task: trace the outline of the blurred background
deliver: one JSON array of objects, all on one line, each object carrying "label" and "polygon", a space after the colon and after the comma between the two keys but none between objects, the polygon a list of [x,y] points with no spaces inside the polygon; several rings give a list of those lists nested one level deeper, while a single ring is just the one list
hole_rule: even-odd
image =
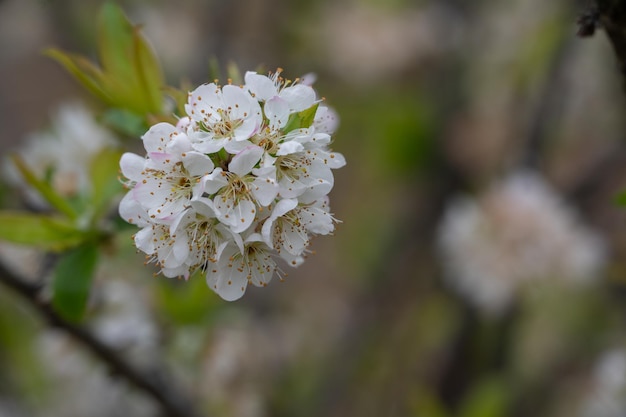
[{"label": "blurred background", "polygon": [[[206,416],[422,416],[426,417],[567,416],[625,416],[626,406],[626,215],[615,199],[626,187],[626,147],[623,86],[610,45],[601,29],[592,38],[576,38],[576,20],[585,4],[562,0],[459,1],[455,0],[332,0],[130,1],[118,2],[152,42],[171,86],[188,80],[193,86],[212,80],[210,62],[235,63],[243,70],[284,68],[287,78],[316,73],[315,88],[341,117],[332,148],[345,155],[349,165],[335,172],[336,183],[329,200],[336,218],[342,221],[333,236],[314,239],[314,254],[282,283],[276,279],[266,288],[249,287],[244,298],[231,304],[221,300],[201,280],[182,282],[154,277],[125,234],[98,271],[86,326],[136,365],[157,364],[172,374],[171,384],[183,390]],[[65,333],[47,328],[26,303],[0,286],[0,416],[159,416],[158,405],[106,367]],[[0,153],[22,148],[32,134],[47,129],[64,102],[94,103],[57,63],[42,55],[41,50],[53,46],[95,57],[95,20],[100,0],[0,0]],[[0,254],[9,266],[37,279],[46,279],[45,255],[3,243]],[[15,191],[6,180],[0,193],[2,207],[21,207]]]}]

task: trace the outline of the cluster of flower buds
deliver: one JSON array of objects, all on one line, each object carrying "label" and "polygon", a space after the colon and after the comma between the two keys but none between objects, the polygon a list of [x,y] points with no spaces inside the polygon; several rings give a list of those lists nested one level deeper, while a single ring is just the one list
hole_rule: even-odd
[{"label": "cluster of flower buds", "polygon": [[235,300],[243,295],[248,283],[264,287],[275,274],[283,277],[276,263],[276,254],[295,267],[302,263],[312,236],[332,233],[336,222],[329,211],[327,195],[335,183],[331,170],[345,166],[345,157],[330,150],[331,136],[337,125],[334,112],[322,104],[312,87],[302,82],[291,82],[282,78],[279,71],[268,76],[247,71],[244,86],[203,84],[190,93],[185,108],[186,115],[180,118],[176,126],[166,123],[157,123],[142,137],[147,156],[125,153],[119,162],[129,191],[120,204],[120,214],[127,221],[142,229],[133,236],[136,246],[158,265],[162,274],[168,277],[188,277],[200,269],[206,276],[207,284],[225,300]]}]

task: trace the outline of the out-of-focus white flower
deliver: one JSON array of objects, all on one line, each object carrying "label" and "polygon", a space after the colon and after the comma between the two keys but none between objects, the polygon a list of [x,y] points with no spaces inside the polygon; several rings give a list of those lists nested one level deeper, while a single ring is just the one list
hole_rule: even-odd
[{"label": "out-of-focus white flower", "polygon": [[119,212],[124,219],[142,228],[134,237],[136,246],[148,255],[149,261],[157,264],[164,276],[189,278],[196,270],[202,270],[210,287],[226,300],[235,300],[243,295],[248,284],[265,287],[279,269],[275,261],[278,254],[294,267],[302,263],[312,235],[332,234],[336,221],[329,212],[327,195],[335,184],[332,170],[346,165],[343,156],[329,148],[338,120],[332,109],[321,105],[313,88],[297,80],[293,82],[282,78],[280,70],[267,76],[247,71],[244,86],[205,84],[190,92],[184,115],[175,126],[165,123],[155,125],[142,137],[147,156],[126,153],[121,157],[120,165],[130,190],[120,203]]},{"label": "out-of-focus white flower", "polygon": [[[117,140],[110,132],[99,125],[86,107],[79,103],[74,102],[62,105],[54,116],[50,130],[33,134],[29,136],[23,148],[17,152],[31,170],[41,179],[48,178],[55,190],[62,195],[69,196],[89,191],[90,184],[89,173],[92,158],[104,149],[115,146]],[[23,180],[12,164],[6,164],[8,172],[8,178],[15,184],[22,184]],[[46,204],[38,195],[31,190],[26,193],[32,203],[40,205]]]},{"label": "out-of-focus white flower", "polygon": [[439,244],[448,283],[471,302],[489,313],[501,313],[512,301],[518,291],[531,281],[556,279],[562,282],[584,283],[593,279],[602,267],[605,258],[603,244],[599,236],[581,224],[573,211],[536,175],[528,173],[518,173],[493,186],[477,199],[466,197],[458,198],[448,207],[439,230]]},{"label": "out-of-focus white flower", "polygon": [[42,405],[45,409],[45,415],[52,417],[80,417],[84,416],[99,417],[106,417],[115,415],[152,416],[157,413],[155,405],[142,395],[135,394],[122,380],[112,378],[105,368],[95,363],[77,346],[65,335],[54,331],[49,331],[41,334],[38,346],[44,369],[50,376],[51,385],[47,397],[42,400]]},{"label": "out-of-focus white flower", "polygon": [[158,329],[153,317],[151,317],[146,298],[139,287],[125,280],[113,279],[108,279],[99,282],[96,289],[100,295],[101,306],[98,310],[92,322],[94,332],[107,344],[122,351],[136,361],[149,363],[157,349],[159,344],[159,338]]},{"label": "out-of-focus white flower", "polygon": [[580,417],[623,417],[626,413],[626,353],[620,349],[616,349],[607,352],[602,355],[596,365],[594,372],[592,386],[590,396],[583,401],[581,409]]}]

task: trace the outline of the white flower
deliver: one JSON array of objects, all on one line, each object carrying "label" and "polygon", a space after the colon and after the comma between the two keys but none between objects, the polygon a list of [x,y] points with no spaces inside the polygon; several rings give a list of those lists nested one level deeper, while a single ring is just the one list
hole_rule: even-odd
[{"label": "white flower", "polygon": [[316,101],[316,95],[314,90],[310,86],[303,84],[291,83],[291,81],[283,79],[280,75],[283,71],[279,68],[275,73],[269,76],[261,75],[251,71],[246,72],[245,77],[245,88],[249,90],[258,101],[267,102],[273,99],[278,98],[287,105],[290,112],[297,112],[305,110],[313,106]]},{"label": "white flower", "polygon": [[614,349],[604,353],[600,358],[597,363],[594,370],[592,389],[590,393],[583,401],[581,408],[580,417],[623,417],[626,413],[626,402],[625,398],[626,390],[626,353],[621,349]]},{"label": "white flower", "polygon": [[282,258],[293,267],[302,264],[312,235],[330,235],[336,221],[329,212],[327,195],[335,184],[332,170],[345,165],[345,157],[330,150],[331,134],[336,126],[336,119],[327,108],[320,106],[314,90],[309,85],[288,82],[279,76],[280,71],[269,77],[247,72],[245,88],[229,85],[205,84],[193,91],[176,126],[165,123],[155,124],[142,138],[147,155],[123,154],[120,164],[129,191],[119,205],[120,217],[142,229],[134,235],[135,245],[147,255],[148,263],[155,263],[166,277],[184,276],[187,280],[196,270],[204,273],[209,286],[225,300],[235,300],[243,295],[249,283],[264,287],[278,270],[275,258]]},{"label": "white flower", "polygon": [[[64,196],[73,196],[77,194],[83,194],[91,190],[90,169],[93,158],[106,148],[112,148],[116,146],[117,142],[114,136],[107,130],[97,124],[93,116],[83,104],[74,102],[62,105],[52,119],[52,125],[50,130],[33,134],[27,138],[26,146],[17,152],[20,156],[37,177],[41,179],[48,177],[55,191]],[[9,180],[15,184],[23,184],[23,178],[9,162],[6,166]],[[32,190],[28,190],[27,197],[32,203],[42,206],[46,204],[41,197]]]},{"label": "white flower", "polygon": [[257,286],[266,286],[273,276],[276,269],[276,264],[271,255],[271,249],[263,241],[259,234],[251,234],[244,242],[243,251],[235,245],[230,245],[222,252],[219,261],[207,269],[206,278],[208,285],[225,300],[232,301],[242,297],[249,282]]},{"label": "white flower", "polygon": [[[165,123],[159,123],[151,128],[143,137],[144,145],[148,153],[148,157],[144,159],[135,154],[127,153],[123,155],[120,164],[124,176],[131,180],[133,187],[132,191],[134,200],[147,210],[149,216],[158,219],[173,218],[187,207],[192,197],[196,194],[200,178],[213,171],[214,165],[211,159],[206,155],[193,150],[190,142],[185,134],[180,132],[172,125]],[[123,200],[123,204],[128,204],[129,200]]]},{"label": "white flower", "polygon": [[214,196],[215,208],[221,221],[231,227],[234,233],[239,233],[247,230],[254,220],[257,212],[257,206],[265,207],[273,202],[278,192],[278,188],[271,176],[257,176],[252,174],[253,168],[259,161],[263,153],[262,149],[256,146],[250,146],[234,157],[228,166],[228,171],[224,171],[219,168],[202,179],[201,188],[204,192]]},{"label": "white flower", "polygon": [[298,205],[297,199],[284,199],[277,203],[269,218],[263,223],[262,234],[264,241],[286,259],[297,263],[297,259],[304,253],[310,242],[310,234],[326,235],[333,232],[335,220],[327,210],[327,199],[322,199],[310,205]]},{"label": "white flower", "polygon": [[334,110],[326,106],[320,105],[317,110],[314,119],[313,126],[317,132],[326,133],[332,135],[336,130],[339,124],[339,120],[338,116]]},{"label": "white flower", "polygon": [[175,240],[183,242],[188,248],[186,263],[187,269],[194,270],[198,268],[207,269],[211,263],[216,263],[227,244],[234,243],[243,251],[243,244],[239,234],[233,232],[218,220],[212,201],[207,198],[200,198],[191,202],[191,206],[182,213],[173,223],[170,230]]},{"label": "white flower", "polygon": [[593,279],[604,263],[604,253],[601,239],[593,232],[581,224],[571,208],[566,206],[538,176],[527,173],[518,173],[493,186],[483,195],[476,199],[465,197],[457,199],[448,207],[439,230],[439,243],[448,282],[471,302],[488,313],[496,314],[504,311],[529,281],[555,279],[563,282],[584,283]]},{"label": "white flower", "polygon": [[204,153],[215,153],[224,148],[228,153],[236,153],[240,151],[247,145],[245,141],[251,137],[260,127],[263,120],[261,109],[257,101],[241,87],[227,85],[221,88],[212,83],[202,85],[189,94],[189,100],[185,107],[186,112],[191,119],[196,122],[188,132],[192,138],[194,149]]}]

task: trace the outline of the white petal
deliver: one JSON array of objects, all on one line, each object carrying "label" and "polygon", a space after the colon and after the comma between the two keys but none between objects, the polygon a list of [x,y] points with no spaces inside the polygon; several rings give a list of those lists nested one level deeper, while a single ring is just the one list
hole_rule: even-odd
[{"label": "white petal", "polygon": [[147,212],[141,205],[134,197],[133,191],[131,190],[124,196],[120,202],[118,210],[120,215],[123,219],[129,223],[134,224],[140,227],[148,226],[148,220],[149,218]]},{"label": "white petal", "polygon": [[234,157],[230,163],[228,167],[230,172],[232,172],[242,177],[251,172],[254,167],[259,161],[264,152],[263,148],[253,145],[252,146],[248,146]]},{"label": "white petal", "polygon": [[250,96],[248,92],[240,87],[233,85],[227,85],[222,88],[224,108],[229,110],[231,119],[235,120],[239,119],[243,119],[250,116]]},{"label": "white petal", "polygon": [[173,257],[176,262],[176,266],[184,264],[189,255],[190,251],[190,247],[188,239],[185,233],[177,236],[172,247],[172,251]]},{"label": "white petal", "polygon": [[344,156],[340,153],[334,152],[329,152],[318,150],[319,158],[317,158],[321,160],[332,169],[337,169],[342,167],[346,165],[346,161]]},{"label": "white petal", "polygon": [[242,267],[240,258],[234,262],[229,262],[229,258],[237,254],[238,248],[231,245],[226,248],[222,253],[220,257],[220,261],[214,264],[210,264],[206,273],[206,281],[208,286],[226,301],[233,301],[242,297],[245,292],[248,283],[244,268]]},{"label": "white petal", "polygon": [[229,154],[236,155],[238,154],[245,149],[250,146],[257,146],[251,143],[253,142],[246,140],[241,141],[231,140],[232,141],[227,141],[224,145],[224,150],[226,150]]},{"label": "white petal", "polygon": [[152,225],[145,227],[138,232],[134,236],[134,241],[137,248],[147,254],[150,255],[154,253],[156,249],[154,243],[154,238],[155,234]]},{"label": "white petal", "polygon": [[187,170],[190,175],[195,177],[200,176],[206,175],[212,172],[214,168],[214,164],[210,158],[206,155],[198,152],[191,151],[185,153],[182,157],[183,164]]},{"label": "white petal", "polygon": [[265,207],[273,203],[279,191],[278,185],[273,179],[260,177],[254,180],[252,184],[252,193],[255,198],[259,204],[263,207]]},{"label": "white petal", "polygon": [[124,176],[129,179],[133,181],[138,182],[143,178],[142,173],[146,162],[145,158],[135,154],[127,152],[123,154],[120,160],[120,167]]},{"label": "white petal", "polygon": [[330,108],[326,106],[320,105],[317,110],[315,116],[313,124],[317,132],[328,133],[326,134],[332,135],[336,130],[339,124],[339,120],[338,116],[336,112]]},{"label": "white petal", "polygon": [[273,130],[277,130],[285,126],[289,118],[290,112],[290,107],[288,102],[280,97],[276,96],[268,100],[267,101],[264,107],[265,114],[269,122],[270,126]]},{"label": "white petal", "polygon": [[262,120],[259,116],[259,118],[250,118],[244,119],[239,127],[232,132],[234,136],[232,136],[235,141],[242,141],[248,139],[254,135],[259,129]]},{"label": "white petal", "polygon": [[286,251],[282,251],[280,254],[281,258],[283,258],[289,265],[293,267],[297,267],[301,265],[304,261],[304,257],[299,255],[295,256]]},{"label": "white petal", "polygon": [[202,153],[209,154],[216,153],[223,149],[226,143],[229,143],[227,138],[220,139],[216,139],[210,138],[201,142],[193,142],[192,147],[196,150]]},{"label": "white petal", "polygon": [[220,190],[223,187],[228,184],[225,174],[222,169],[218,167],[213,170],[210,174],[205,176],[201,178],[200,182],[200,186],[199,193],[204,193],[213,194]]},{"label": "white petal", "polygon": [[271,218],[275,219],[286,214],[287,213],[297,207],[298,203],[296,199],[283,199],[276,204],[274,208],[270,217]]},{"label": "white petal", "polygon": [[273,81],[266,76],[258,74],[255,72],[248,71],[245,75],[245,79],[246,87],[255,97],[259,101],[263,101],[268,100],[277,95],[278,93],[276,86]]},{"label": "white petal", "polygon": [[179,155],[192,149],[190,140],[186,134],[176,132],[171,135],[171,141],[167,144],[166,149],[168,153],[173,153]]},{"label": "white petal", "polygon": [[308,204],[322,197],[327,195],[333,187],[333,183],[325,180],[320,179],[315,182],[315,184],[306,189],[307,190],[297,197],[299,201],[304,204]]},{"label": "white petal", "polygon": [[295,256],[300,256],[305,250],[309,243],[309,238],[306,232],[297,228],[292,229],[294,230],[287,230],[283,231],[283,248],[289,253]]},{"label": "white petal", "polygon": [[208,198],[204,197],[200,197],[191,201],[191,206],[196,212],[205,217],[209,218],[213,218],[217,217],[215,211],[213,201]]},{"label": "white petal", "polygon": [[132,191],[134,199],[140,203],[144,208],[148,209],[161,206],[169,196],[170,192],[167,186],[161,188],[159,180],[152,178],[148,178],[145,183],[141,182],[136,184]]},{"label": "white petal", "polygon": [[248,229],[254,220],[256,213],[256,208],[254,203],[249,200],[241,200],[238,204],[234,206],[232,210],[229,214],[232,218],[232,223],[231,230],[235,233],[240,233]]},{"label": "white petal", "polygon": [[146,152],[164,152],[167,145],[171,140],[171,135],[177,132],[175,126],[165,122],[162,122],[152,126],[143,136],[142,138]]},{"label": "white petal", "polygon": [[279,96],[288,102],[290,107],[293,112],[297,112],[305,110],[313,106],[316,100],[316,95],[314,90],[309,86],[299,84],[282,89]]},{"label": "white petal", "polygon": [[304,150],[304,146],[302,144],[295,141],[287,141],[289,142],[284,142],[280,144],[279,148],[276,154],[278,156],[282,156],[294,153],[303,151]]},{"label": "white petal", "polygon": [[326,211],[320,208],[314,207],[301,208],[299,215],[305,227],[309,232],[321,235],[326,235],[332,233],[334,230],[334,221],[332,216]]},{"label": "white petal", "polygon": [[188,103],[184,105],[186,113],[193,119],[197,121],[208,121],[210,113],[212,118],[216,112],[214,108],[221,103],[221,92],[215,83],[211,83],[209,84],[204,84],[196,88],[189,96]]}]

